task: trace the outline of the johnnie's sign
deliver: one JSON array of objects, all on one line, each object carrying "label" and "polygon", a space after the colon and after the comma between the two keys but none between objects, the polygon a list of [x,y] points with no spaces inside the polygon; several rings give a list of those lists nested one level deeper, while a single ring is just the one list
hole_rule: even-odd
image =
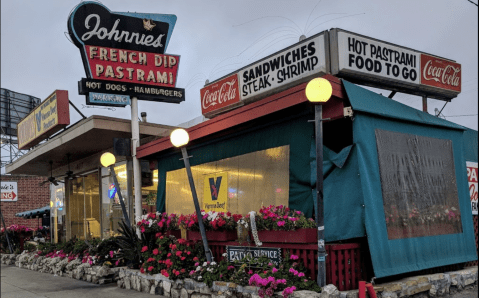
[{"label": "johnnie's sign", "polygon": [[[176,22],[176,16],[172,15],[120,12],[112,12],[101,4],[94,2],[81,2],[71,13],[68,20],[68,28],[71,39],[80,50],[85,71],[90,83],[94,80],[103,80],[118,92],[108,92],[108,94],[118,94],[119,89],[126,91],[120,95],[129,95],[136,96],[140,99],[155,101],[164,101],[162,95],[155,92],[151,94],[133,95],[127,91],[131,89],[148,89],[158,87],[172,88],[182,95],[174,100],[178,103],[184,100],[184,89],[175,88],[180,56],[165,54],[166,49]],[[98,89],[80,88],[80,93],[88,96],[90,92],[98,92]]]}]

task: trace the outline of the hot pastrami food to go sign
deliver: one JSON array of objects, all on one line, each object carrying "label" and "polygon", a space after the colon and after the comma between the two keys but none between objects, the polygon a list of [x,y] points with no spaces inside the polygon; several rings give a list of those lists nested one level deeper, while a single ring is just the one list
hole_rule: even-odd
[{"label": "hot pastrami food to go sign", "polygon": [[[178,103],[184,100],[184,89],[176,88],[176,84],[180,55],[164,54],[176,21],[176,15],[120,12],[112,12],[100,3],[92,2],[82,2],[71,13],[68,20],[68,28],[70,36],[75,44],[80,50],[86,74],[88,78],[79,83],[80,94],[87,95],[88,103],[93,102],[90,93],[103,93],[138,97],[138,99],[173,102]],[[96,102],[92,104],[116,105],[122,105],[116,96],[105,96],[101,103]],[[167,96],[171,90],[176,91],[171,97]],[[96,80],[101,80],[104,84],[96,84]],[[163,88],[168,88],[166,94]]]}]

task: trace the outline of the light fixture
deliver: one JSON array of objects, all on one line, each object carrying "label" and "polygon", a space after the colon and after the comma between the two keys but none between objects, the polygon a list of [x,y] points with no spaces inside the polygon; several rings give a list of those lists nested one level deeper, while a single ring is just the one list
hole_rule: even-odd
[{"label": "light fixture", "polygon": [[115,164],[116,160],[115,156],[111,153],[110,152],[106,152],[101,155],[100,161],[103,166],[104,167],[108,167],[111,165]]},{"label": "light fixture", "polygon": [[176,147],[181,147],[187,145],[189,141],[189,136],[187,131],[181,128],[179,128],[174,130],[173,130],[171,134],[170,135],[170,140],[172,144]]},{"label": "light fixture", "polygon": [[332,88],[331,84],[327,79],[321,78],[315,78],[308,83],[305,90],[306,96],[309,101],[313,103],[323,103],[327,102],[330,98],[332,94]]}]

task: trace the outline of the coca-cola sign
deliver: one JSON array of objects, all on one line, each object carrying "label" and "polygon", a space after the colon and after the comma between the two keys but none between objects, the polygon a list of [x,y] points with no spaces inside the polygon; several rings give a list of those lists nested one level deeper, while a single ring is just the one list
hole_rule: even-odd
[{"label": "coca-cola sign", "polygon": [[236,106],[240,102],[240,98],[238,84],[238,78],[236,73],[232,75],[212,84],[205,87],[200,90],[201,96],[201,102],[202,114],[207,116],[213,114],[216,112],[227,110],[228,108]]},{"label": "coca-cola sign", "polygon": [[421,54],[421,84],[439,88],[452,90],[454,91],[461,92],[461,65],[457,63],[443,59],[435,57],[430,56],[425,54]]}]

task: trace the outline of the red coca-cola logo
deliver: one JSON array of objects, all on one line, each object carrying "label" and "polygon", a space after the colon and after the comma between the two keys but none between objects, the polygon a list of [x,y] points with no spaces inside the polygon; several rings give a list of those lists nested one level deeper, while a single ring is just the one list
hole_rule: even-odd
[{"label": "red coca-cola logo", "polygon": [[439,58],[430,56],[429,55],[421,54],[421,84],[459,92],[461,91],[461,65],[457,63]]},{"label": "red coca-cola logo", "polygon": [[205,87],[200,90],[201,96],[201,105],[203,114],[211,112],[230,105],[239,102],[240,100],[238,84],[238,79],[236,74],[235,74]]}]

